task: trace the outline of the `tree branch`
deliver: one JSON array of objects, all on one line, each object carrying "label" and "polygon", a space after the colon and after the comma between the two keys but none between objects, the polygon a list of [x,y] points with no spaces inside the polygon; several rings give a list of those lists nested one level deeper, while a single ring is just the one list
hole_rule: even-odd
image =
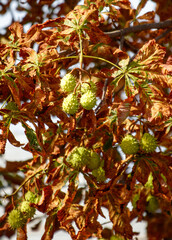
[{"label": "tree branch", "polygon": [[139,25],[131,27],[125,28],[120,30],[116,30],[111,32],[103,32],[106,34],[111,37],[116,37],[123,36],[129,33],[138,32],[139,32],[155,28],[158,29],[162,29],[167,28],[172,26],[172,20],[167,20],[162,22],[156,23],[151,23]]},{"label": "tree branch", "polygon": [[172,31],[172,27],[170,28],[165,31],[160,35],[155,38],[156,42],[157,41],[164,37],[170,32]]}]

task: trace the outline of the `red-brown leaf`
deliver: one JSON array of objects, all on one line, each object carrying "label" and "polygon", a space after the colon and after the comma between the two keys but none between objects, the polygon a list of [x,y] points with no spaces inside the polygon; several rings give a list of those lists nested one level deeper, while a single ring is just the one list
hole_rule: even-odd
[{"label": "red-brown leaf", "polygon": [[119,107],[117,109],[118,123],[119,125],[122,124],[125,119],[129,116],[131,107],[131,103],[126,101],[125,101],[121,103],[120,103]]},{"label": "red-brown leaf", "polygon": [[51,240],[53,238],[54,232],[58,230],[60,225],[60,224],[57,218],[57,215],[53,214],[49,216],[48,216],[46,220],[45,227],[45,231],[41,239],[42,240]]},{"label": "red-brown leaf", "polygon": [[11,144],[16,147],[19,147],[25,145],[23,144],[22,144],[17,140],[16,139],[11,131],[9,129],[8,134],[8,139]]},{"label": "red-brown leaf", "polygon": [[17,240],[27,240],[27,229],[25,225],[23,228],[18,228],[17,231]]}]

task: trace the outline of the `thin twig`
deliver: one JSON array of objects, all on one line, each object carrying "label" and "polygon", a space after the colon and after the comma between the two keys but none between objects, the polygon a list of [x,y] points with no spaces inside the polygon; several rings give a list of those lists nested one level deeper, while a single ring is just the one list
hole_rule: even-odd
[{"label": "thin twig", "polygon": [[111,37],[120,37],[122,34],[122,36],[128,34],[128,33],[139,32],[152,29],[154,28],[159,29],[167,28],[172,26],[172,20],[168,20],[161,22],[157,23],[153,23],[143,24],[139,25],[126,28],[119,30],[117,30],[109,32],[103,32],[106,34]]},{"label": "thin twig", "polygon": [[122,52],[123,49],[124,41],[124,35],[122,35],[122,30],[121,33],[120,44],[119,48]]},{"label": "thin twig", "polygon": [[[170,28],[168,29],[154,39],[157,41],[158,41],[162,38],[166,36],[168,33],[172,31],[172,28]],[[130,62],[132,62],[136,56],[138,54],[139,50],[135,53],[137,54],[135,54],[130,58]]]},{"label": "thin twig", "polygon": [[19,187],[19,188],[14,191],[11,195],[7,195],[3,198],[5,199],[5,198],[14,196],[29,180],[34,177],[39,173],[46,170],[47,169],[41,169],[39,170],[35,173],[33,174],[23,181],[23,182]]},{"label": "thin twig", "polygon": [[108,79],[106,79],[104,83],[102,94],[101,100],[96,109],[95,108],[95,113],[97,113],[105,99],[107,89],[108,83]]},{"label": "thin twig", "polygon": [[168,29],[154,39],[157,41],[164,37],[170,32],[172,31],[172,28],[170,28]]}]

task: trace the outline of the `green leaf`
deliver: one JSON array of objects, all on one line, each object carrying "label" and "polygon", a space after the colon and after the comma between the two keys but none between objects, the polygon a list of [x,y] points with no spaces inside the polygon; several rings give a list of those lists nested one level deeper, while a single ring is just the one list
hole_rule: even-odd
[{"label": "green leaf", "polygon": [[72,21],[71,21],[68,19],[67,18],[64,22],[64,25],[68,26],[75,29],[77,25]]},{"label": "green leaf", "polygon": [[7,102],[9,103],[5,106],[5,110],[6,109],[14,111],[19,111],[17,104],[14,102]]},{"label": "green leaf", "polygon": [[131,81],[128,75],[126,73],[125,76],[125,92],[128,97],[129,95],[129,97],[133,95],[134,89],[134,85]]},{"label": "green leaf", "polygon": [[28,138],[29,143],[31,147],[38,151],[41,151],[42,150],[39,144],[38,143],[37,137],[36,134],[33,129],[29,127],[24,124],[23,125],[24,129],[25,128],[27,138]]},{"label": "green leaf", "polygon": [[110,119],[111,123],[110,124],[111,127],[114,123],[117,123],[117,119],[118,119],[117,115],[117,111],[115,110],[116,111],[112,110],[110,114],[112,114],[107,118]]},{"label": "green leaf", "polygon": [[103,150],[106,151],[111,148],[112,148],[113,138],[113,136],[109,136],[108,140],[107,140],[103,146]]},{"label": "green leaf", "polygon": [[112,74],[112,77],[114,77],[114,79],[111,84],[115,86],[113,87],[117,87],[119,82],[125,75],[123,71],[119,70],[115,72]]},{"label": "green leaf", "polygon": [[172,126],[172,117],[170,117],[165,123],[165,127],[167,127],[166,132],[167,135],[169,133]]}]

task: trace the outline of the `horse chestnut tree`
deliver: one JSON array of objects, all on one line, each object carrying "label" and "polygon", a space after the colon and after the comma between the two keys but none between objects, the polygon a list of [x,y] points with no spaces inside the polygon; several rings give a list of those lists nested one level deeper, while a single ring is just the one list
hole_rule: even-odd
[{"label": "horse chestnut tree", "polygon": [[[66,1],[62,4],[54,0],[49,1],[41,0],[39,1],[27,1],[30,8],[26,8],[28,18],[12,24],[0,45],[0,99],[1,103],[0,116],[0,155],[4,155],[7,141],[15,147],[22,148],[32,154],[31,158],[25,161],[13,162],[6,161],[6,167],[0,167],[1,185],[4,189],[0,203],[5,212],[0,218],[0,236],[5,235],[9,237],[14,234],[17,228],[17,239],[27,240],[27,226],[31,220],[36,230],[45,218],[45,230],[41,239],[50,239],[62,229],[68,232],[71,238],[77,240],[84,240],[94,237],[98,239],[134,239],[137,233],[133,229],[131,222],[135,219],[147,221],[147,234],[149,239],[167,239],[171,236],[172,214],[171,201],[172,195],[172,80],[171,29],[172,25],[171,14],[172,10],[166,1],[154,1],[157,6],[156,10],[142,14],[142,10],[148,1],[141,1],[135,10],[129,0],[101,1],[84,1],[83,5],[77,5],[78,1]],[[27,137],[27,143],[20,142],[13,133],[13,129],[19,124]],[[51,10],[48,16],[49,20],[43,21],[45,5]],[[30,20],[33,24],[27,32],[23,27]],[[40,16],[35,14],[35,9],[40,9]],[[42,213],[38,224],[37,217],[38,212]],[[34,9],[31,16],[28,9]],[[6,187],[11,188],[11,192],[6,191]],[[2,4],[4,12],[7,5]],[[59,12],[53,10],[56,2],[56,8]]]}]

